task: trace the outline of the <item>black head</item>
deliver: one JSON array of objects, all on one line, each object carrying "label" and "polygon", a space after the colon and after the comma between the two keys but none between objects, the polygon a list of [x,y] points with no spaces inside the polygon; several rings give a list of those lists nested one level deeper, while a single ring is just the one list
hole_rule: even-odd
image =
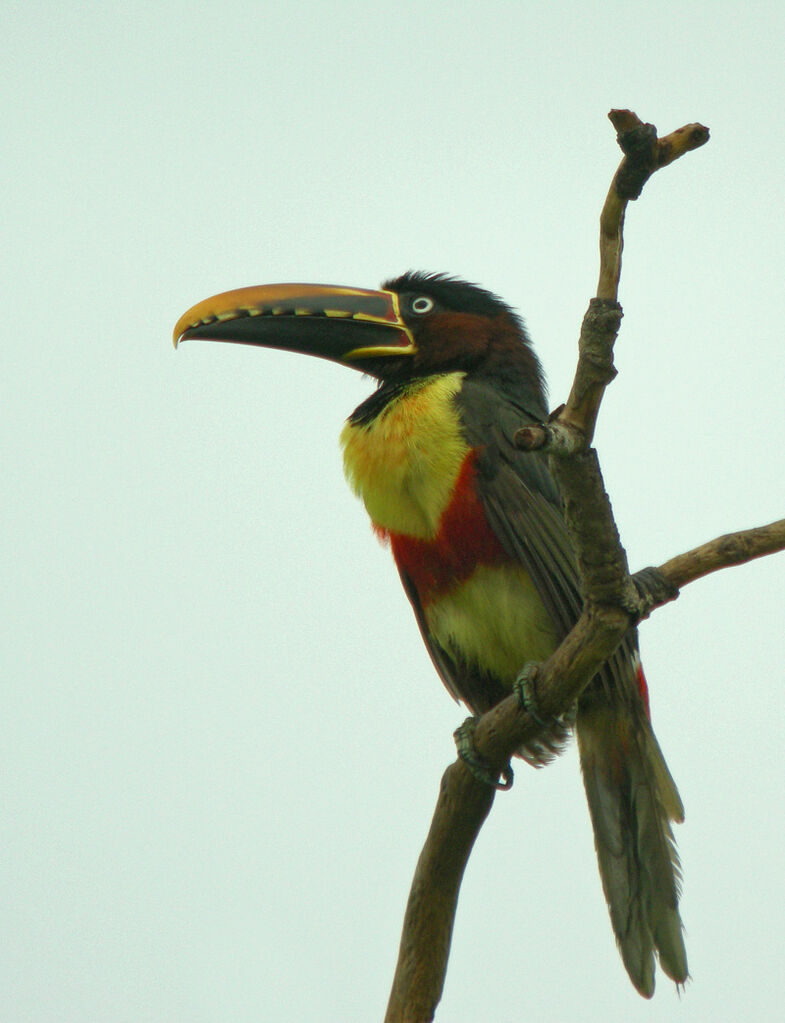
[{"label": "black head", "polygon": [[519,315],[497,295],[477,285],[446,274],[410,271],[383,283],[383,289],[398,294],[400,314],[414,337],[417,351],[407,363],[396,360],[387,367],[384,380],[397,375],[414,376],[457,370],[493,378],[513,384],[523,376],[545,402],[545,388],[541,367]]}]

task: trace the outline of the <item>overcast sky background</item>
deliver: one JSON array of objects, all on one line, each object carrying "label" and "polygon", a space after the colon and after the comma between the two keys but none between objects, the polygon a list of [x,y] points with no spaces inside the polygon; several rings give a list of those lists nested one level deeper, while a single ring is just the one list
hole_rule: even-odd
[{"label": "overcast sky background", "polygon": [[[711,143],[655,177],[628,213],[617,378],[604,403],[597,444],[632,567],[654,564],[716,535],[785,515],[783,383],[783,7],[781,3],[483,3],[6,3],[2,5],[2,491],[2,934],[0,1018],[16,1023],[363,1023],[383,1017],[408,887],[463,710],[451,702],[432,669],[395,571],[342,478],[337,433],[371,386],[358,373],[294,355],[194,342],[172,350],[171,327],[187,306],[219,290],[265,282],[307,280],[372,287],[407,268],[454,272],[487,286],[521,309],[546,367],[555,405],[569,390],[580,319],[597,282],[597,218],[619,156],[606,111],[629,106],[664,133],[695,119],[711,126]],[[497,799],[464,879],[440,1021],[715,1021],[777,1018],[785,999],[782,710],[783,556],[699,581],[641,629],[656,729],[688,810],[677,836],[685,873],[683,907],[692,979],[681,999],[662,975],[651,1004],[634,993],[616,953],[602,896],[574,749],[542,773],[519,767],[515,789]]]}]

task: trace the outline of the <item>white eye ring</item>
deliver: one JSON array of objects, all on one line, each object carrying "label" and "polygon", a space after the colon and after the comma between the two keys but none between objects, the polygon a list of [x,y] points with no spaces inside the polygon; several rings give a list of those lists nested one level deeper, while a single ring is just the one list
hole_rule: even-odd
[{"label": "white eye ring", "polygon": [[434,307],[435,303],[429,296],[418,296],[411,301],[411,311],[419,315],[423,315],[429,313]]}]

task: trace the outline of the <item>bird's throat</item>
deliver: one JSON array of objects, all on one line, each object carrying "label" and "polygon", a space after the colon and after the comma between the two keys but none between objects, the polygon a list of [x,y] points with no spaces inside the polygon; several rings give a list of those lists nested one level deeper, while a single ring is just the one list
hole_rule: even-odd
[{"label": "bird's throat", "polygon": [[470,449],[464,437],[454,399],[462,384],[463,373],[450,373],[416,380],[400,389],[369,418],[349,419],[341,435],[345,473],[350,484],[363,501],[376,529],[384,533],[397,533],[413,539],[432,540],[438,533],[443,516],[453,497],[456,485]]}]

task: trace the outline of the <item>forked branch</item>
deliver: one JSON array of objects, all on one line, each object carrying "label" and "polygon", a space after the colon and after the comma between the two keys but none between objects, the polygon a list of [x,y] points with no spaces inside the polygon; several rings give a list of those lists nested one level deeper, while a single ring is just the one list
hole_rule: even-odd
[{"label": "forked branch", "polygon": [[[637,197],[650,174],[709,140],[707,128],[691,123],[662,139],[630,111],[610,111],[624,157],[616,173],[602,212],[600,231],[601,267],[597,295],[591,302],[581,332],[578,367],[569,399],[546,424],[522,428],[516,440],[523,449],[547,449],[565,501],[565,512],[579,561],[586,601],[582,617],[537,675],[537,700],[542,716],[558,716],[570,708],[630,627],[678,595],[680,587],[712,571],[785,549],[785,521],[723,537],[631,577],[591,442],[604,389],[614,376],[612,349],[622,314],[617,302],[626,204]],[[445,771],[429,834],[416,868],[407,906],[398,961],[385,1020],[389,1023],[427,1023],[432,1019],[442,991],[460,882],[476,837],[491,808],[496,791],[477,779],[459,758]],[[474,736],[475,749],[490,765],[500,769],[517,749],[542,728],[521,706],[517,696],[509,696],[480,718]]]}]

